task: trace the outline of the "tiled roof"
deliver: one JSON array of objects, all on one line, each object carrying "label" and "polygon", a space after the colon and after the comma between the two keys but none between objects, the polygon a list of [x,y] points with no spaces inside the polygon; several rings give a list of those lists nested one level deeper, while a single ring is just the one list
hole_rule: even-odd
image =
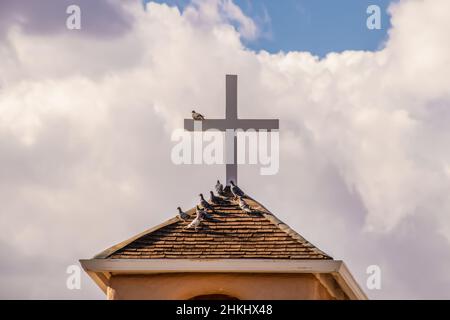
[{"label": "tiled roof", "polygon": [[332,259],[279,220],[255,200],[248,198],[247,202],[255,211],[251,213],[243,212],[234,200],[228,205],[214,205],[216,213],[209,212],[211,219],[204,220],[197,231],[184,228],[195,218],[195,208],[186,212],[191,216],[187,221],[183,221],[177,217],[173,218],[158,226],[140,234],[99,254],[94,258],[123,259],[257,259]]}]

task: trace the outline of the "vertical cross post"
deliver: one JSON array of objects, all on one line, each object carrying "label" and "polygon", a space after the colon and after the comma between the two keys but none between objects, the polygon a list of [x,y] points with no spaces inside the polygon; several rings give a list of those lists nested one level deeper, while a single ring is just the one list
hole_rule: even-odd
[{"label": "vertical cross post", "polygon": [[[227,158],[226,167],[226,185],[230,185],[230,181],[234,181],[237,185],[237,137],[234,128],[226,129],[225,138],[226,136],[226,160]],[[226,75],[226,120],[238,120],[237,111],[237,75]]]}]

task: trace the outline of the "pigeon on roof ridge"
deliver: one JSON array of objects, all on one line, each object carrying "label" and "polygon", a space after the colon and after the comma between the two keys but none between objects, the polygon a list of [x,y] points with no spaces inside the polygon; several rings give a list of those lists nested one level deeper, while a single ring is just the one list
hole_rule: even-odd
[{"label": "pigeon on roof ridge", "polygon": [[238,197],[244,197],[245,195],[245,194],[232,180],[230,181],[231,187],[231,191],[235,198]]},{"label": "pigeon on roof ridge", "polygon": [[185,229],[189,229],[193,227],[196,232],[201,223],[201,218],[200,220],[198,216],[189,224],[189,225],[185,227]]},{"label": "pigeon on roof ridge", "polygon": [[211,217],[204,208],[200,208],[197,204],[196,209],[196,215],[199,216],[200,220],[209,219],[211,219]]},{"label": "pigeon on roof ridge", "polygon": [[199,194],[200,198],[200,203],[203,208],[210,210],[213,212],[215,212],[214,208],[205,200],[203,194],[201,193]]},{"label": "pigeon on roof ridge", "polygon": [[200,226],[202,221],[206,218],[206,219],[210,219],[210,217],[205,210],[197,205],[196,208],[196,216],[192,222],[187,226],[186,225],[185,229],[189,229],[193,227],[196,232],[199,226]]},{"label": "pigeon on roof ridge", "polygon": [[218,197],[214,195],[213,191],[210,191],[210,202],[214,204],[219,205],[227,203],[223,198]]},{"label": "pigeon on roof ridge", "polygon": [[224,192],[223,183],[222,185],[218,179],[217,182],[215,186],[216,191],[220,196],[224,196]]},{"label": "pigeon on roof ridge", "polygon": [[177,208],[179,212],[178,216],[180,219],[185,221],[185,220],[189,218],[189,216],[185,211],[184,213],[180,207],[177,207]]}]

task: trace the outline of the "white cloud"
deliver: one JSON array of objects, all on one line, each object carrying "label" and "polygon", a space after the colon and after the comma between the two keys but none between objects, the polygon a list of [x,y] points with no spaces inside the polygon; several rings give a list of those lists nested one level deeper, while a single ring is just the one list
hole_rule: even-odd
[{"label": "white cloud", "polygon": [[258,31],[256,26],[252,19],[248,17],[243,13],[239,7],[232,2],[232,0],[224,0],[221,4],[222,9],[225,17],[226,17],[232,21],[236,21],[239,25],[239,32],[244,38],[249,39],[254,39],[258,36]]},{"label": "white cloud", "polygon": [[[253,23],[230,1],[196,1],[182,13],[176,8],[150,3],[144,13],[138,3],[122,5],[134,19],[130,32],[114,37],[97,39],[68,31],[55,34],[26,34],[19,28],[11,28],[6,41],[0,45],[0,193],[0,232],[2,268],[9,270],[0,282],[15,287],[14,297],[102,297],[86,278],[84,283],[87,289],[78,294],[65,290],[65,268],[76,259],[87,257],[174,214],[174,207],[192,207],[199,191],[206,192],[224,169],[220,167],[180,167],[170,163],[170,131],[180,125],[194,107],[211,118],[224,115],[224,74],[239,73],[239,112],[241,117],[279,117],[281,122],[281,152],[280,175],[260,177],[256,168],[241,170],[241,181],[246,190],[319,247],[348,262],[361,283],[365,283],[365,268],[371,264],[380,264],[388,282],[381,293],[369,293],[374,297],[449,297],[449,278],[442,269],[424,265],[426,282],[413,282],[418,270],[413,266],[401,269],[411,259],[434,258],[440,266],[450,266],[450,256],[431,253],[449,251],[450,220],[449,179],[450,104],[450,45],[446,38],[450,23],[444,13],[449,12],[450,3],[444,0],[424,1],[409,0],[398,3],[391,10],[393,27],[385,48],[377,53],[350,51],[330,54],[321,60],[306,52],[291,52],[284,54],[256,53],[245,49],[239,38],[255,38],[258,33]],[[40,261],[35,271],[21,268],[25,261]],[[229,24],[231,20],[238,23],[237,30]],[[24,282],[34,283],[30,292]],[[8,298],[8,292],[0,292],[0,296]]]},{"label": "white cloud", "polygon": [[[254,21],[243,13],[239,6],[235,5],[232,0],[193,0],[189,6],[185,9],[183,16],[191,23],[198,27],[200,26],[208,29],[217,27],[218,24],[230,23],[236,25],[238,33],[238,38],[241,36],[245,39],[254,40],[259,36],[259,31]],[[231,26],[226,26],[227,30]]]}]

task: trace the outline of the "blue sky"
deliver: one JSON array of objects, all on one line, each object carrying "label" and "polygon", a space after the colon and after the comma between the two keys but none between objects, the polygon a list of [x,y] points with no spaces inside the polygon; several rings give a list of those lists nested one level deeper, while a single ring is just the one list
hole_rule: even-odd
[{"label": "blue sky", "polygon": [[[261,35],[257,40],[245,41],[245,45],[250,48],[256,50],[264,49],[272,53],[280,51],[308,51],[321,57],[330,52],[341,52],[345,50],[368,50],[373,51],[382,47],[390,27],[390,21],[387,12],[388,5],[396,0],[285,0],[281,1],[267,0],[234,0],[244,13],[252,18],[261,30]],[[366,26],[367,15],[366,10],[370,4],[377,4],[381,9],[382,14],[381,21],[381,30],[369,30]],[[181,10],[191,1],[187,0],[156,0],[156,1],[178,6]]]}]

